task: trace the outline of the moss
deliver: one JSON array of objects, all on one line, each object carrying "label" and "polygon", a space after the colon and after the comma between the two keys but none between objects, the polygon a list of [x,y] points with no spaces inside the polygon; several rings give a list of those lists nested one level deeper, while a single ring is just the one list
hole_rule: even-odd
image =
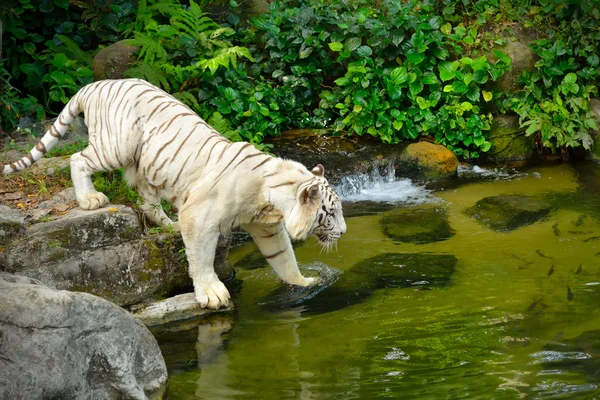
[{"label": "moss", "polygon": [[492,143],[492,147],[486,155],[486,159],[497,162],[510,161],[522,161],[530,159],[535,153],[535,136],[525,136],[524,130],[520,128],[517,116],[497,116],[492,125],[488,140]]}]

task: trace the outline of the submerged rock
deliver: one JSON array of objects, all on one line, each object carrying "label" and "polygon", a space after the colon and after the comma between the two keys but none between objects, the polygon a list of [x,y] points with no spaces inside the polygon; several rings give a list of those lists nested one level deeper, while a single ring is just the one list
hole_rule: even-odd
[{"label": "submerged rock", "polygon": [[262,268],[270,266],[267,261],[260,251],[261,250],[255,250],[250,253],[232,265],[234,268],[238,268],[248,270],[252,270]]},{"label": "submerged rock", "polygon": [[278,311],[293,309],[298,309],[306,313],[315,314],[335,311],[353,305],[358,304],[369,298],[374,290],[385,288],[407,288],[411,287],[423,289],[448,285],[457,260],[455,256],[444,254],[440,255],[421,253],[385,253],[362,261],[348,271],[343,272],[319,263],[315,264],[310,267],[316,271],[321,280],[318,285],[307,288],[285,285],[278,287],[259,303],[267,310]]},{"label": "submerged rock", "polygon": [[0,272],[0,398],[5,399],[130,399],[161,399],[166,389],[167,373],[166,366],[156,340],[145,327],[128,313],[114,304],[90,294],[59,291],[34,283],[28,278],[17,277]]},{"label": "submerged rock", "polygon": [[389,237],[394,241],[420,244],[446,240],[456,233],[450,226],[447,219],[447,214],[445,210],[441,208],[427,206],[429,207],[410,207],[398,208],[386,215],[382,216],[380,223],[383,229],[384,234]]},{"label": "submerged rock", "polygon": [[373,281],[373,288],[397,288],[414,287],[423,288],[445,286],[449,284],[458,259],[454,255],[446,254],[408,253],[384,253],[374,257],[364,260],[352,268],[351,272],[364,276],[370,276]]},{"label": "submerged rock", "polygon": [[520,227],[532,224],[548,215],[552,209],[552,205],[545,201],[534,197],[516,194],[511,195],[506,195],[487,197],[480,200],[473,206],[464,211],[465,214],[475,219],[481,224],[486,227],[498,231],[508,231],[516,229]]}]

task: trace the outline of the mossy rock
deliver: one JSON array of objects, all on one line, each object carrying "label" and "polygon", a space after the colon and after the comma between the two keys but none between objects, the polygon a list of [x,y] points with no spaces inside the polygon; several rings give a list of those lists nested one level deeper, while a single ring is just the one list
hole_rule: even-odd
[{"label": "mossy rock", "polygon": [[408,253],[385,253],[362,261],[352,268],[350,272],[369,277],[373,280],[372,288],[400,288],[415,287],[422,288],[446,286],[450,283],[451,277],[454,272],[457,259],[454,255],[446,254]]},{"label": "mossy rock", "polygon": [[446,240],[456,233],[450,226],[447,219],[447,213],[443,208],[430,207],[413,207],[399,208],[388,214],[381,217],[380,221],[384,234],[395,241],[402,242],[420,244]]},{"label": "mossy rock", "polygon": [[510,231],[520,227],[532,224],[548,215],[552,209],[552,205],[545,201],[534,197],[517,194],[506,195],[487,197],[480,200],[473,206],[465,210],[464,213],[472,218],[476,219],[479,223],[486,227],[496,231]]},{"label": "mossy rock", "polygon": [[260,302],[263,308],[272,311],[279,311],[293,309],[299,310],[309,314],[317,314],[331,312],[361,303],[370,297],[374,290],[386,288],[411,288],[426,289],[449,285],[457,260],[454,255],[417,253],[408,254],[402,253],[385,253],[362,261],[344,273],[321,264],[318,276],[323,280],[320,286],[305,288],[300,288],[287,285],[281,285]]},{"label": "mossy rock", "polygon": [[600,330],[585,332],[575,338],[565,340],[566,343],[551,343],[545,346],[546,352],[540,353],[547,356],[542,359],[542,364],[546,369],[567,370],[579,373],[584,375],[587,382],[594,383],[600,383]]},{"label": "mossy rock", "polygon": [[458,167],[458,159],[450,150],[443,146],[426,142],[419,142],[410,144],[404,148],[398,156],[396,170],[396,176],[421,181],[436,181],[448,179],[456,176]]},{"label": "mossy rock", "polygon": [[345,218],[362,216],[369,215],[374,215],[379,213],[388,211],[398,206],[392,203],[381,202],[375,201],[368,201],[348,202],[343,202],[343,214]]},{"label": "mossy rock", "polygon": [[483,159],[488,162],[497,163],[503,163],[511,161],[526,161],[531,159],[536,155],[535,135],[526,136],[524,130],[520,128],[518,117],[510,115],[499,115],[494,117],[488,140],[492,145],[489,151],[483,155]]},{"label": "mossy rock", "polygon": [[25,219],[16,211],[4,205],[0,205],[0,246],[6,245],[21,235],[25,234]]}]

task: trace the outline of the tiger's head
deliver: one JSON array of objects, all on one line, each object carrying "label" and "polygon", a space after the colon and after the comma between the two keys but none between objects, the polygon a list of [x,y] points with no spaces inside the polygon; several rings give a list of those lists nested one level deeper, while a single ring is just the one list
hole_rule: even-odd
[{"label": "tiger's head", "polygon": [[297,194],[298,202],[306,218],[306,222],[304,228],[297,232],[290,232],[293,239],[303,239],[312,234],[316,236],[323,247],[328,249],[332,247],[340,236],[345,233],[347,228],[343,215],[341,201],[337,195],[333,190],[324,176],[324,167],[320,163],[312,169],[313,178],[298,186]]}]

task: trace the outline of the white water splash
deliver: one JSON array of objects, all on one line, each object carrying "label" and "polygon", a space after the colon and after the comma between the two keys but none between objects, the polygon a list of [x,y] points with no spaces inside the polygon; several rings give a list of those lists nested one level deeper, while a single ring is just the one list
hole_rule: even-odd
[{"label": "white water splash", "polygon": [[499,180],[517,178],[528,175],[525,173],[521,173],[515,170],[509,171],[501,169],[495,168],[483,168],[476,165],[471,166],[467,166],[459,165],[457,172],[459,176],[472,176],[486,178],[495,178]]},{"label": "white water splash", "polygon": [[345,177],[335,189],[344,202],[368,201],[398,203],[421,203],[435,201],[430,195],[430,191],[421,186],[416,185],[409,179],[396,179],[393,164],[391,163],[386,166],[374,168],[369,174],[362,174]]}]

